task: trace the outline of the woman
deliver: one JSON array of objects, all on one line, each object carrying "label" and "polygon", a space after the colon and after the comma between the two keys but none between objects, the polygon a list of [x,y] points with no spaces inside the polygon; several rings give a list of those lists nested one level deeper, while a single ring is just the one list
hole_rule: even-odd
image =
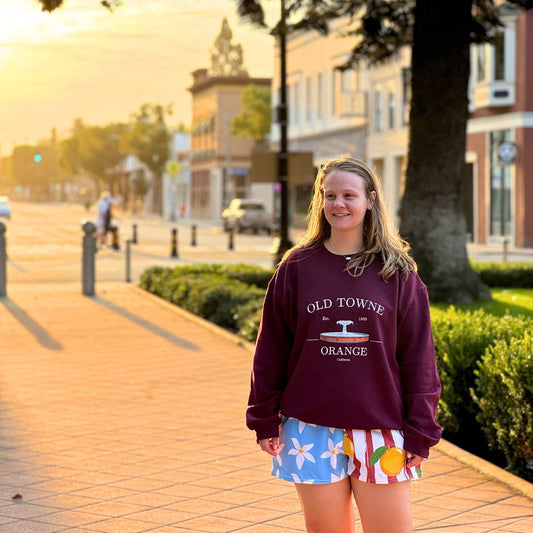
[{"label": "woman", "polygon": [[308,229],[301,243],[287,253],[268,286],[254,359],[247,419],[248,428],[255,430],[260,448],[273,456],[273,475],[295,483],[309,533],[346,533],[354,531],[353,494],[365,533],[403,533],[412,531],[410,480],[421,476],[420,465],[442,433],[434,419],[440,391],[434,353],[426,288],[416,273],[416,264],[407,252],[408,246],[388,224],[379,180],[364,162],[346,157],[327,162],[317,174],[309,216]]}]

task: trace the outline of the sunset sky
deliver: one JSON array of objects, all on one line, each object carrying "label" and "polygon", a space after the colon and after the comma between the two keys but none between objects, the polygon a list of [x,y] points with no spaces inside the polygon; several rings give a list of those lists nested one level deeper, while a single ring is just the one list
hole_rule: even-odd
[{"label": "sunset sky", "polygon": [[[197,68],[208,68],[210,64],[210,50],[226,15],[233,33],[233,43],[243,45],[244,63],[251,76],[268,77],[273,73],[274,39],[264,32],[238,21],[235,0],[123,0],[123,5],[112,13],[101,7],[98,0],[64,0],[64,6],[51,14],[41,12],[36,0],[0,0],[0,155],[9,155],[15,145],[35,142],[50,135],[51,129],[55,127],[61,136],[67,135],[74,119],[80,116],[87,125],[103,125],[115,121],[125,121],[144,103],[174,104],[174,113],[169,125],[189,124],[191,116],[189,88],[192,82],[191,72]],[[278,12],[276,0],[266,2],[273,18]]]}]

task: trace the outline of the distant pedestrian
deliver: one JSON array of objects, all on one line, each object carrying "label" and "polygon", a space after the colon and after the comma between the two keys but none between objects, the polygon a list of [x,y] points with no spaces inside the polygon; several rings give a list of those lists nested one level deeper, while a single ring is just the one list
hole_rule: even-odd
[{"label": "distant pedestrian", "polygon": [[295,483],[309,533],[353,533],[355,526],[352,501],[353,494],[365,533],[410,533],[412,529],[410,480],[421,477],[420,464],[441,437],[441,427],[434,421],[440,390],[431,331],[428,296],[406,244],[388,224],[379,180],[365,163],[348,157],[329,161],[318,171],[309,213],[308,229],[301,242],[286,254],[268,286],[254,358],[247,419],[248,428],[255,430],[259,447],[273,457],[272,475]]},{"label": "distant pedestrian", "polygon": [[100,196],[97,208],[97,227],[98,241],[101,246],[105,246],[107,239],[107,235],[110,230],[111,220],[111,194],[107,191],[103,191]]}]

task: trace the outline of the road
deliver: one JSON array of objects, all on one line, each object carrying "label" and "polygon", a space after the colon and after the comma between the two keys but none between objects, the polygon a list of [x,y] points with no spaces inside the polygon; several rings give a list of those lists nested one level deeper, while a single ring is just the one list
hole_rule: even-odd
[{"label": "road", "polygon": [[[233,244],[233,250],[229,250],[229,237],[220,227],[211,223],[186,221],[175,223],[163,222],[159,217],[138,216],[134,217],[120,213],[113,219],[119,230],[120,250],[105,247],[97,252],[96,259],[96,281],[124,281],[126,277],[126,239],[132,239],[134,223],[137,228],[137,244],[131,244],[131,281],[136,282],[144,270],[154,265],[169,266],[202,262],[255,264],[267,268],[273,266],[273,257],[269,250],[272,245],[272,237],[267,235],[235,234]],[[87,211],[81,205],[12,202],[12,216],[10,221],[0,220],[6,225],[7,273],[8,282],[72,281],[81,280],[82,237],[82,219],[96,222],[96,206]],[[172,228],[177,228],[177,258],[172,257]],[[196,225],[196,246],[192,245],[192,224]]]},{"label": "road", "polygon": [[[132,216],[119,213],[114,222],[119,228],[120,249],[105,248],[98,251],[96,258],[96,281],[124,281],[126,277],[126,239],[133,238],[133,225],[137,226],[137,244],[131,244],[131,281],[135,283],[144,270],[154,265],[169,266],[202,262],[213,263],[248,263],[268,268],[273,266],[273,256],[270,250],[273,242],[272,237],[266,235],[236,234],[234,238],[234,249],[230,251],[228,236],[219,225],[203,221],[181,221],[172,224],[152,216]],[[69,204],[44,204],[12,202],[12,217],[10,221],[1,220],[6,224],[7,252],[8,256],[7,273],[8,282],[81,281],[82,236],[81,222],[84,218],[96,222],[96,205],[87,212],[81,205]],[[468,245],[469,252],[476,260],[502,262],[502,248],[477,245]],[[508,250],[508,260],[533,262],[533,249]],[[179,258],[172,258],[172,228],[178,229],[177,251]],[[196,225],[196,246],[192,245],[192,224]],[[299,237],[296,230],[291,236],[294,241]]]}]

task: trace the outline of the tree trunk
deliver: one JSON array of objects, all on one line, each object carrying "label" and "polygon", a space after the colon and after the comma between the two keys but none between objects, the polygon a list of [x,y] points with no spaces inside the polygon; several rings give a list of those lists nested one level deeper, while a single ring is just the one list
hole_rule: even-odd
[{"label": "tree trunk", "polygon": [[154,214],[163,215],[162,188],[162,177],[161,173],[157,171],[153,171],[153,176],[152,191],[153,197],[152,204],[152,209]]},{"label": "tree trunk", "polygon": [[465,156],[468,103],[467,93],[470,67],[469,52],[469,30],[471,18],[472,0],[416,0],[412,62],[412,94],[410,116],[410,130],[405,192],[400,206],[401,234],[411,245],[413,255],[418,264],[421,277],[428,287],[430,298],[435,301],[464,303],[491,298],[490,290],[473,271],[469,263],[466,248],[466,223],[464,207],[466,168]]}]

